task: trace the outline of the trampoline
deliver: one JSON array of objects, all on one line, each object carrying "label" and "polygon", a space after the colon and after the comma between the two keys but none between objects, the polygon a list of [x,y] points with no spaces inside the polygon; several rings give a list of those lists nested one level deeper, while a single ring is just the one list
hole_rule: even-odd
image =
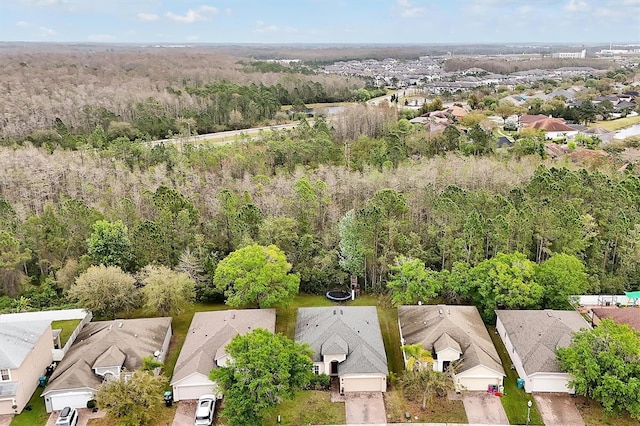
[{"label": "trampoline", "polygon": [[335,301],[347,301],[351,299],[351,293],[343,290],[331,290],[326,293],[326,297],[330,300]]}]

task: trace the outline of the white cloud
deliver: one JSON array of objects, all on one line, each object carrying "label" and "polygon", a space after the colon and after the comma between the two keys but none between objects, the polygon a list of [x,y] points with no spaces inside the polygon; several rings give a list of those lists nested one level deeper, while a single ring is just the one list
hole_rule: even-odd
[{"label": "white cloud", "polygon": [[159,19],[159,17],[157,14],[149,13],[138,13],[137,16],[139,20],[144,21],[154,21]]},{"label": "white cloud", "polygon": [[208,16],[218,14],[218,9],[214,7],[205,5],[197,8],[188,10],[185,15],[179,15],[172,12],[168,12],[164,15],[177,22],[184,23],[193,23],[199,21],[204,21],[208,19]]},{"label": "white cloud", "polygon": [[195,35],[190,35],[192,36],[187,36],[186,39],[188,41],[195,41],[199,40],[199,36]]},{"label": "white cloud", "polygon": [[424,16],[426,12],[426,9],[422,7],[418,7],[408,0],[396,0],[397,6],[400,12],[400,16],[406,18],[412,18]]},{"label": "white cloud", "polygon": [[275,25],[269,25],[264,22],[264,21],[259,20],[257,21],[256,22],[256,27],[253,31],[253,32],[258,33],[275,32],[279,30],[279,28]]},{"label": "white cloud", "polygon": [[68,0],[22,0],[22,3],[24,3],[31,6],[50,6],[66,4]]},{"label": "white cloud", "polygon": [[33,25],[29,23],[30,22],[20,20],[22,21],[15,22],[17,23],[15,25],[18,27],[30,27]]},{"label": "white cloud", "polygon": [[534,10],[533,7],[532,7],[528,5],[524,5],[518,8],[519,13],[524,15],[529,13],[533,11]]},{"label": "white cloud", "polygon": [[232,14],[232,10],[231,8],[227,8],[226,7],[225,12],[227,16],[231,16]]},{"label": "white cloud", "polygon": [[564,10],[568,12],[575,12],[588,11],[590,8],[589,4],[586,1],[582,0],[570,0],[568,4],[564,7]]}]

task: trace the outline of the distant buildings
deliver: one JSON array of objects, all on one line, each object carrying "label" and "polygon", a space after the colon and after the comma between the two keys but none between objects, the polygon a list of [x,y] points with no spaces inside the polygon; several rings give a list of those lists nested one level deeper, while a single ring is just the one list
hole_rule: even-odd
[{"label": "distant buildings", "polygon": [[558,52],[552,53],[552,58],[567,59],[584,59],[586,56],[586,51],[584,48],[582,51],[578,52]]}]

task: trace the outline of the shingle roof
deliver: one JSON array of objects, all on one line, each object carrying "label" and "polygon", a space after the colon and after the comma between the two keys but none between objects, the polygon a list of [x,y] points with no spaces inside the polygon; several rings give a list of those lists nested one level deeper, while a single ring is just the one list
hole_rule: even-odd
[{"label": "shingle roof", "polygon": [[592,310],[600,319],[609,318],[618,323],[627,324],[639,331],[640,331],[640,308],[626,307],[628,308],[593,308]]},{"label": "shingle roof", "polygon": [[561,347],[566,347],[570,344],[573,333],[590,326],[580,314],[575,311],[541,310],[496,310],[498,318],[504,326],[510,341],[521,360],[525,371],[528,375],[539,372],[561,372],[560,366],[556,359],[555,350]]},{"label": "shingle roof", "polygon": [[530,124],[531,128],[544,130],[548,132],[564,132],[575,131],[576,129],[567,125],[563,122],[564,120],[553,118],[546,118],[534,122]]},{"label": "shingle roof", "polygon": [[344,307],[325,307],[303,308],[298,309],[295,338],[299,342],[308,343],[314,351],[313,362],[322,362],[322,347],[326,342],[339,341],[333,336],[337,336],[347,345],[348,351],[346,360],[341,363],[339,369],[339,374],[360,373],[379,373],[388,374],[387,361],[376,309],[374,306]]},{"label": "shingle roof", "polygon": [[458,371],[461,373],[477,366],[482,365],[504,375],[503,368],[498,354],[477,309],[473,306],[441,305],[424,305],[420,306],[398,306],[398,314],[402,336],[406,345],[421,343],[426,350],[433,350],[437,342],[441,341],[443,335],[447,335],[458,344],[462,355]]},{"label": "shingle roof", "polygon": [[[20,367],[26,358],[31,352],[42,335],[49,330],[51,321],[24,321],[26,322],[3,323],[0,329],[0,368],[7,369],[15,369]],[[51,346],[53,349],[53,340],[51,337]]]},{"label": "shingle roof", "polygon": [[231,310],[204,312],[198,312],[194,315],[183,346],[175,366],[172,384],[196,372],[208,376],[210,371],[216,367],[215,360],[221,358],[226,355],[225,347],[237,334],[244,334],[256,328],[262,328],[275,332],[275,309],[246,309],[244,310]]},{"label": "shingle roof", "polygon": [[171,317],[151,318],[92,322],[84,326],[69,351],[54,371],[43,394],[55,390],[80,388],[85,387],[96,389],[101,385],[103,379],[96,376],[93,371],[94,365],[107,366],[117,365],[123,354],[125,358],[123,362],[123,367],[130,371],[138,369],[142,366],[142,358],[151,355],[156,351],[161,349],[171,325]]}]

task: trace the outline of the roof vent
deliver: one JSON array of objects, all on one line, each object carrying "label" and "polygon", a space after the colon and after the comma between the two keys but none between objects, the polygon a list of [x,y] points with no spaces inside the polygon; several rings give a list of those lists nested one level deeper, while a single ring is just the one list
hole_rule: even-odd
[{"label": "roof vent", "polygon": [[551,311],[548,311],[546,312],[548,317],[553,317],[553,315]]},{"label": "roof vent", "polygon": [[122,328],[123,326],[123,322],[119,322],[121,323],[118,323],[118,328]]},{"label": "roof vent", "polygon": [[333,315],[336,315],[336,310],[333,310]]}]

